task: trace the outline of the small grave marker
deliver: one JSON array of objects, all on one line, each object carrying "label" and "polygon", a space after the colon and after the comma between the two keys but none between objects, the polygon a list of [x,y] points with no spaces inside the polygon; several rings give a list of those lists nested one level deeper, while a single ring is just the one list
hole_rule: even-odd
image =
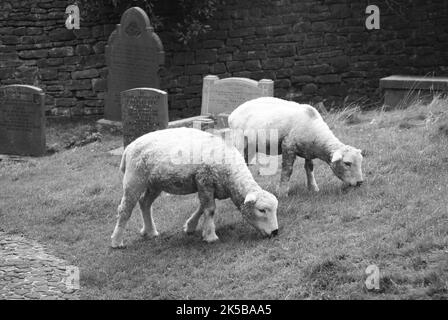
[{"label": "small grave marker", "polygon": [[193,120],[192,125],[192,127],[200,130],[205,131],[210,129],[214,129],[214,121],[211,119],[201,119],[197,120]]}]

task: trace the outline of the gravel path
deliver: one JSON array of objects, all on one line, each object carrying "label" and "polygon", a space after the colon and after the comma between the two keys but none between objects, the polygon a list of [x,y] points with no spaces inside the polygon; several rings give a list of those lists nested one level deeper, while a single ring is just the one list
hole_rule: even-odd
[{"label": "gravel path", "polygon": [[69,273],[74,268],[65,261],[47,253],[45,248],[36,242],[28,240],[20,236],[14,235],[9,235],[0,231],[0,300],[9,299],[52,299],[56,300],[79,299],[79,291],[72,287],[66,284]]}]

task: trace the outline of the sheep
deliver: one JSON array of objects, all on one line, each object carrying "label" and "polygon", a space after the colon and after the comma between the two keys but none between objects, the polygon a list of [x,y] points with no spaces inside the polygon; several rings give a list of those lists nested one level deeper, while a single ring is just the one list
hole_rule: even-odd
[{"label": "sheep", "polygon": [[[301,104],[272,97],[262,97],[245,102],[234,110],[229,117],[229,127],[233,130],[239,130],[245,132],[252,130],[277,130],[278,141],[270,141],[267,137],[266,146],[276,144],[282,156],[282,168],[280,182],[277,189],[278,195],[287,195],[289,191],[289,180],[292,173],[294,162],[297,156],[305,158],[305,167],[308,189],[312,191],[319,191],[313,172],[313,159],[317,158],[322,160],[328,164],[335,175],[344,182],[352,186],[362,185],[363,179],[361,166],[363,158],[359,149],[344,144],[334,135],[317,110],[308,104]],[[248,152],[248,143],[247,134],[244,133],[244,151],[247,164],[251,158]],[[269,148],[265,153],[269,154]]]},{"label": "sheep", "polygon": [[244,219],[266,236],[275,236],[278,232],[277,211],[278,201],[274,195],[264,190],[256,183],[247,167],[241,154],[231,143],[226,143],[221,137],[196,129],[183,127],[155,131],[144,135],[136,139],[125,148],[120,165],[120,169],[123,174],[123,195],[118,208],[117,222],[111,238],[111,244],[113,248],[123,247],[123,233],[134,207],[138,201],[141,210],[143,226],[140,232],[142,236],[155,237],[159,235],[152,217],[152,204],[162,191],[172,194],[181,195],[197,193],[200,203],[199,207],[189,218],[184,225],[184,231],[188,234],[192,234],[196,229],[200,216],[204,215],[202,238],[207,242],[214,242],[218,239],[213,218],[215,210],[215,199],[225,199],[230,198],[241,212]]}]

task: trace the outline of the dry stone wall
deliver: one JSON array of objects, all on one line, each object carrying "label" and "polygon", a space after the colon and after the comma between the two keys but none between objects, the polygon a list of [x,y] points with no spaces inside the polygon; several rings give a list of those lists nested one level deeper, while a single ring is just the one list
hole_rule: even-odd
[{"label": "dry stone wall", "polygon": [[[448,2],[444,0],[377,0],[226,0],[211,22],[212,31],[187,45],[180,44],[169,30],[157,30],[165,49],[165,69],[162,73],[161,89],[168,92],[170,120],[196,115],[200,115],[202,84],[203,77],[209,74],[225,77],[246,77],[256,80],[267,78],[275,81],[274,96],[304,102],[324,101],[326,106],[341,107],[346,102],[360,100],[366,103],[380,102],[379,79],[392,74],[447,76],[448,69]],[[1,0],[0,5],[0,84],[22,83],[41,87],[47,94],[47,113],[60,115],[103,114],[107,70],[103,48],[120,17],[106,6],[97,17],[83,17],[80,30],[67,30],[64,26],[66,6],[73,3],[68,1],[34,0],[21,1]],[[366,8],[371,3],[380,8],[380,30],[367,30],[365,26]]]},{"label": "dry stone wall", "polygon": [[10,84],[23,84],[34,85],[43,89],[46,94],[46,106],[47,114],[71,116],[82,115],[102,114],[106,87],[106,67],[104,49],[108,36],[115,29],[115,24],[118,19],[111,8],[105,7],[100,17],[94,17],[82,16],[80,30],[68,30],[65,26],[65,8],[74,2],[66,1],[42,0],[13,1],[2,0],[0,4],[0,81],[1,85]]},{"label": "dry stone wall", "polygon": [[[170,108],[183,116],[190,115],[192,110],[199,110],[202,77],[207,74],[213,74],[222,78],[230,76],[248,77],[257,80],[264,78],[275,80],[274,96],[302,102],[312,102],[323,101],[327,107],[340,107],[355,100],[367,104],[380,102],[382,97],[379,88],[379,79],[394,74],[448,76],[448,2],[444,0],[404,0],[390,1],[354,0],[227,0],[225,7],[218,11],[211,24],[213,30],[191,45],[183,46],[172,40],[169,33],[159,33],[165,46],[167,70],[165,88],[170,94]],[[380,10],[380,30],[368,30],[365,26],[367,5],[376,4]]]}]

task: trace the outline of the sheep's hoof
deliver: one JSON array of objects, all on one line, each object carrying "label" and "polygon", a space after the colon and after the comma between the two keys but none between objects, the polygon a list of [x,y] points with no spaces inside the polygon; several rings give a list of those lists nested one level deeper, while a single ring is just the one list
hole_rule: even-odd
[{"label": "sheep's hoof", "polygon": [[219,239],[217,235],[215,233],[214,235],[204,236],[203,235],[202,240],[208,243],[212,243],[218,241]]},{"label": "sheep's hoof", "polygon": [[196,230],[196,228],[189,227],[186,223],[183,228],[183,231],[188,235],[193,235]]},{"label": "sheep's hoof", "polygon": [[159,234],[157,230],[153,230],[152,232],[148,232],[147,230],[143,229],[141,229],[140,234],[142,237],[147,238],[151,238],[159,236]]},{"label": "sheep's hoof", "polygon": [[116,242],[112,240],[111,247],[113,249],[124,249],[126,247],[123,242],[122,240],[121,243]]},{"label": "sheep's hoof", "polygon": [[319,190],[318,186],[309,186],[308,189],[309,191],[314,192],[319,192]]},{"label": "sheep's hoof", "polygon": [[196,226],[198,225],[192,226],[190,226],[187,221],[187,223],[184,224],[184,232],[189,235],[195,234],[194,233],[196,230]]}]

